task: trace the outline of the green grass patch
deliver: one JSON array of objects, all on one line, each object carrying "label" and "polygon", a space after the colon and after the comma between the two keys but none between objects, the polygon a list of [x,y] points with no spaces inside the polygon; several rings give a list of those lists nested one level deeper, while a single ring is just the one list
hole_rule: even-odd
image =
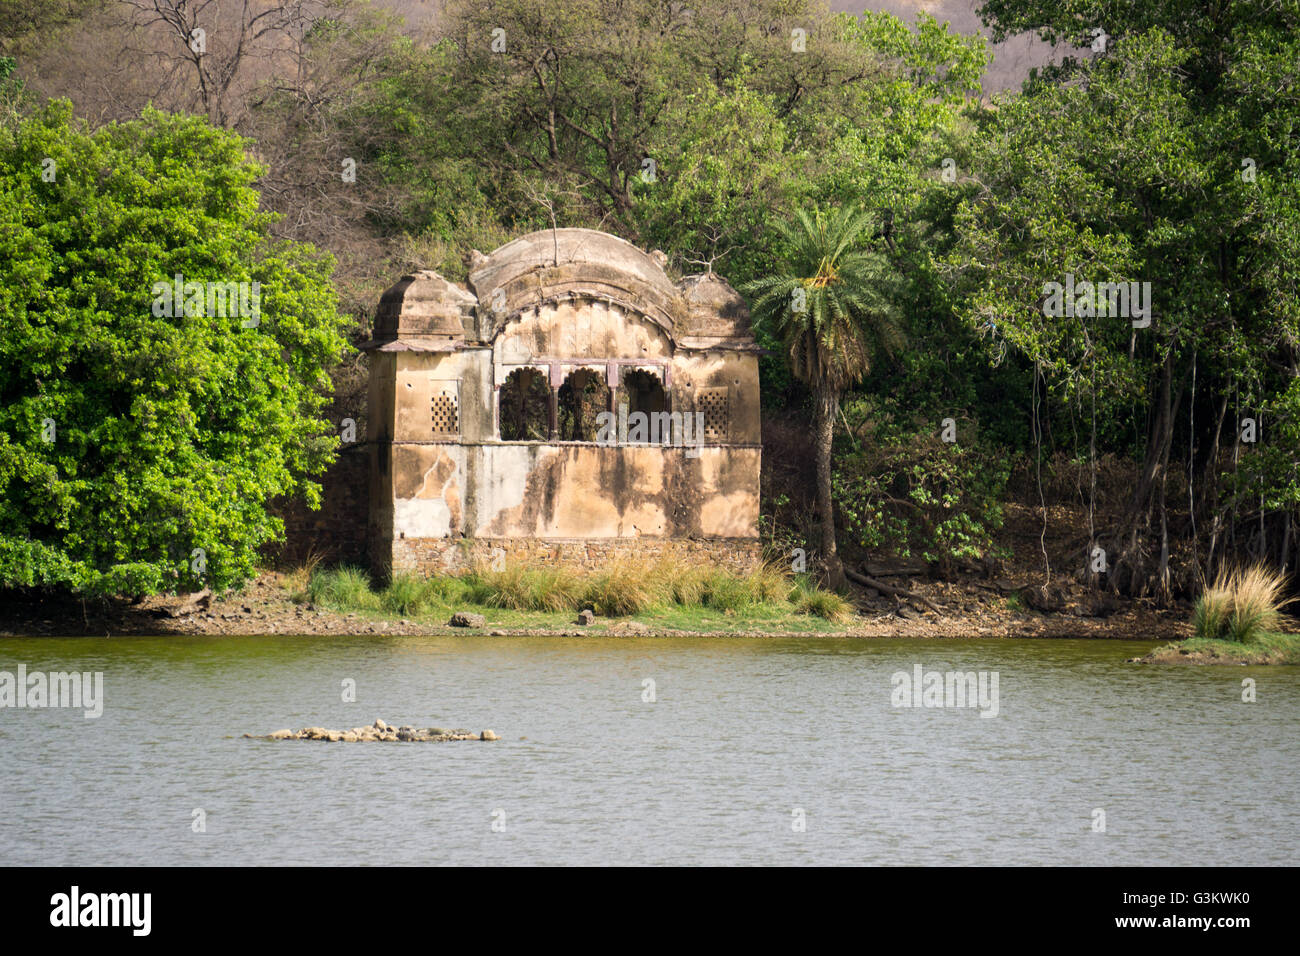
[{"label": "green grass patch", "polygon": [[767,564],[746,575],[718,568],[670,560],[644,561],[624,558],[597,572],[581,573],[558,566],[533,567],[515,564],[496,571],[480,567],[462,574],[427,577],[415,574],[398,574],[385,586],[377,589],[368,573],[351,565],[332,568],[310,567],[292,579],[292,599],[341,612],[355,612],[378,617],[425,618],[442,617],[460,609],[487,615],[494,626],[520,628],[570,627],[577,610],[592,608],[601,626],[613,619],[634,616],[643,622],[681,630],[736,631],[757,628],[788,631],[782,622],[794,621],[796,632],[831,630],[852,618],[853,608],[841,595],[820,589],[807,575],[793,576]]},{"label": "green grass patch", "polygon": [[800,575],[795,581],[789,595],[789,600],[800,613],[816,616],[833,623],[841,623],[851,618],[855,614],[852,606],[842,595],[817,587],[807,575]]},{"label": "green grass patch", "polygon": [[635,619],[653,629],[694,632],[745,634],[749,633],[776,634],[814,634],[831,633],[842,630],[844,623],[778,606],[767,604],[748,607],[739,611],[722,611],[706,607],[676,605],[651,609]]},{"label": "green grass patch", "polygon": [[305,587],[305,599],[311,603],[340,610],[359,611],[380,610],[379,596],[372,590],[370,575],[363,570],[350,566],[342,566],[334,569],[313,571]]},{"label": "green grass patch", "polygon": [[1162,647],[1152,654],[1152,660],[1174,662],[1190,659],[1196,662],[1231,664],[1300,664],[1300,635],[1265,632],[1255,636],[1248,644],[1237,641],[1195,637]]}]

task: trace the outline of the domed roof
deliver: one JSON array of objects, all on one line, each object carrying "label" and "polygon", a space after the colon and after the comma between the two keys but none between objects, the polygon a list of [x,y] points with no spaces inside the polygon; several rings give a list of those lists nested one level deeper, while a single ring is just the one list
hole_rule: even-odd
[{"label": "domed roof", "polygon": [[381,296],[375,320],[374,338],[360,348],[384,351],[404,350],[425,351],[448,351],[464,340],[466,320],[471,316],[475,301],[472,295],[431,270],[422,270],[404,276]]},{"label": "domed roof", "polygon": [[603,232],[586,229],[566,228],[533,232],[508,243],[474,262],[468,285],[483,306],[504,319],[519,311],[561,298],[583,296],[607,300],[647,316],[669,334],[686,311],[680,295],[655,258],[625,240]]},{"label": "domed roof", "polygon": [[382,294],[376,316],[373,339],[359,348],[380,351],[451,351],[471,343],[491,343],[507,324],[526,310],[584,298],[607,303],[630,315],[638,315],[658,327],[673,346],[694,350],[720,348],[748,350],[756,349],[746,301],[721,276],[711,273],[686,277],[674,286],[664,269],[668,259],[660,252],[648,253],[615,236],[590,229],[554,229],[530,233],[500,247],[489,255],[474,252],[466,289],[427,269],[406,275]]},{"label": "domed roof", "polygon": [[711,272],[685,277],[678,284],[688,307],[690,335],[698,336],[734,338],[739,337],[752,337],[751,317],[747,304],[741,295],[722,277]]}]

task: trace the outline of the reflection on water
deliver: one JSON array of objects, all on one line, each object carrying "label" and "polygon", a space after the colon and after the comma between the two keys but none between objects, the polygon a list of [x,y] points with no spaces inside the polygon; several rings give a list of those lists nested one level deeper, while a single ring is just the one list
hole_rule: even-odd
[{"label": "reflection on water", "polygon": [[[1151,645],[1125,642],[727,639],[275,638],[0,639],[0,671],[103,671],[104,716],[85,720],[80,710],[0,709],[0,850],[5,864],[846,863],[943,864],[1295,864],[1300,835],[1296,718],[1300,713],[1300,668],[1141,667],[1122,663]],[[339,744],[245,740],[239,735],[312,725],[351,727],[380,717],[401,724],[495,729],[499,743]],[[983,719],[977,707],[891,707],[895,673],[912,674],[985,671],[998,677],[997,715]],[[1240,702],[1244,677],[1257,680],[1257,703]],[[342,701],[346,679],[356,680],[356,704]],[[1092,831],[1097,809],[1105,811],[1106,832]],[[192,832],[200,808],[207,832]]]}]

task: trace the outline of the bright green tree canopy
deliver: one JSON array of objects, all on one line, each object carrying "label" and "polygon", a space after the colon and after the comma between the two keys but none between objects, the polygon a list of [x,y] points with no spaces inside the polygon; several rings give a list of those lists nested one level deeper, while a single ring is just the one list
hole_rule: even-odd
[{"label": "bright green tree canopy", "polygon": [[[240,138],[198,119],[147,111],[140,120],[91,131],[72,119],[69,104],[56,102],[0,134],[0,582],[128,593],[236,584],[252,573],[258,547],[282,534],[281,522],[266,510],[274,496],[320,493],[305,477],[323,468],[336,441],[319,415],[330,383],[324,370],[337,362],[345,345],[330,279],[331,260],[304,246],[272,240],[253,183],[260,171]],[[178,275],[204,292],[168,311],[160,297]],[[246,292],[243,312],[213,297],[212,290]]]}]

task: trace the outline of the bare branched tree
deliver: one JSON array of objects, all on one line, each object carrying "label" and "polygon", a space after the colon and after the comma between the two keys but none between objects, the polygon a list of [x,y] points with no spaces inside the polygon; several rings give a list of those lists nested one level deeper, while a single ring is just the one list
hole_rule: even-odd
[{"label": "bare branched tree", "polygon": [[181,84],[192,84],[194,106],[207,114],[214,123],[233,128],[245,117],[244,95],[255,82],[244,72],[247,60],[272,60],[284,53],[295,37],[300,38],[322,14],[326,5],[318,0],[236,0],[125,0],[137,10],[135,21],[143,30],[142,36],[165,41],[134,52],[143,58],[158,58],[168,76]]}]

